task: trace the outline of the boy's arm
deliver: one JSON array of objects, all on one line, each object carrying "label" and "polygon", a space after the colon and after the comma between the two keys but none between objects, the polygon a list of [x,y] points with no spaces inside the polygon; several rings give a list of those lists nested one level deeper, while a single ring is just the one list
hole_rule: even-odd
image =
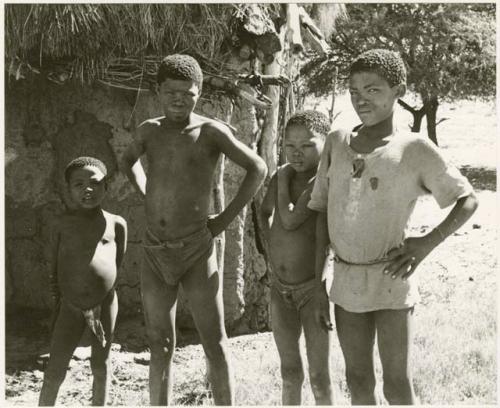
[{"label": "boy's arm", "polygon": [[144,199],[146,192],[146,175],[139,159],[144,154],[145,150],[144,136],[145,128],[142,124],[137,129],[135,140],[128,146],[124,153],[121,161],[122,169],[136,190]]},{"label": "boy's arm", "polygon": [[269,231],[271,226],[272,220],[272,216],[274,212],[277,188],[277,177],[276,172],[269,182],[268,187],[260,208],[260,212],[261,218],[263,222],[263,230],[264,236],[268,241],[269,237]]},{"label": "boy's arm", "polygon": [[284,229],[289,230],[295,230],[307,220],[314,212],[308,208],[307,205],[310,200],[312,188],[314,183],[310,182],[298,199],[295,205],[292,204],[289,191],[289,186],[290,178],[294,171],[290,165],[286,165],[278,170],[278,193],[277,204],[278,210],[282,223]]},{"label": "boy's arm", "polygon": [[263,181],[267,173],[267,167],[264,161],[253,151],[234,137],[226,126],[214,124],[215,136],[216,143],[220,151],[239,166],[246,170],[246,175],[236,195],[226,208],[220,214],[213,218],[209,219],[208,226],[213,236],[217,235],[226,229],[229,224],[256,193]]},{"label": "boy's arm", "polygon": [[127,241],[127,224],[125,220],[120,216],[116,216],[115,231],[115,237],[117,250],[116,255],[116,261],[117,271],[121,265],[126,251]]},{"label": "boy's arm", "polygon": [[450,235],[460,228],[472,215],[478,207],[478,200],[473,192],[468,195],[457,200],[455,205],[446,218],[435,228],[423,237],[412,237],[405,240],[402,247],[391,250],[388,254],[389,257],[394,257],[393,261],[389,264],[384,273],[389,274],[394,279],[399,276],[404,280],[411,276],[417,267],[427,255]]},{"label": "boy's arm", "polygon": [[328,330],[333,330],[333,325],[331,321],[330,310],[329,297],[326,286],[326,275],[328,264],[328,259],[330,255],[330,244],[327,221],[327,212],[317,212],[316,227],[316,242],[315,265],[315,275],[317,282],[316,286],[317,290],[315,295],[316,305],[315,310],[316,318],[321,326]]}]

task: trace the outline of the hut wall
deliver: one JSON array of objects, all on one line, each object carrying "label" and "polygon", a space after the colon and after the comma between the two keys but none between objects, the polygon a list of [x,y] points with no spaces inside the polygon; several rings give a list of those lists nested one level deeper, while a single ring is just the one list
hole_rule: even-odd
[{"label": "hut wall", "polygon": [[[80,155],[92,155],[106,162],[110,176],[107,194],[103,207],[111,212],[122,215],[127,221],[129,230],[127,254],[117,284],[121,316],[142,318],[140,299],[139,274],[142,254],[141,243],[145,221],[142,201],[117,166],[123,152],[133,138],[133,129],[146,118],[160,115],[154,95],[143,93],[137,100],[136,93],[114,89],[100,85],[82,86],[75,84],[56,85],[38,76],[27,80],[7,82],[5,92],[5,294],[7,305],[47,309],[51,306],[48,288],[47,250],[46,246],[50,224],[63,209],[64,194],[63,171],[68,161]],[[269,294],[265,264],[256,247],[251,209],[247,208],[235,219],[226,233],[226,244],[224,268],[224,297],[227,325],[231,333],[240,333],[267,329],[269,325],[268,312]],[[202,98],[196,111],[231,121],[238,129],[236,136],[245,143],[250,144],[257,125],[252,107],[244,104],[233,111],[228,99],[210,100]],[[226,204],[233,198],[245,173],[231,162],[226,161],[224,176]],[[181,300],[178,310],[178,322],[181,327],[193,327],[185,301]]]}]

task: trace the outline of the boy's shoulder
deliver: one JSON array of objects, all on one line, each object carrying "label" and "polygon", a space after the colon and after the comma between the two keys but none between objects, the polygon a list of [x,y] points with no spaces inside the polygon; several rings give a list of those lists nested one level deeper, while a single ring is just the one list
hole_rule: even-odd
[{"label": "boy's shoulder", "polygon": [[399,143],[408,153],[413,154],[423,154],[430,153],[434,154],[438,153],[438,149],[436,145],[431,141],[427,138],[419,134],[408,131],[398,131],[397,138]]},{"label": "boy's shoulder", "polygon": [[333,148],[339,144],[344,142],[349,139],[349,138],[352,133],[352,131],[348,129],[344,128],[338,128],[334,130],[333,130],[326,136],[325,141],[325,147],[330,145],[330,148]]},{"label": "boy's shoulder", "polygon": [[220,120],[206,117],[198,114],[195,114],[193,118],[193,125],[201,128],[204,133],[219,134],[228,134],[232,135],[232,132],[228,124]]}]

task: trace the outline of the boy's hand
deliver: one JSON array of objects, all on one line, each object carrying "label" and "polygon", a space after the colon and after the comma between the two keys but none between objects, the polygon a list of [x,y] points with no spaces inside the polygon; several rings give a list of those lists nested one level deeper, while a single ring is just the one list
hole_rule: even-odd
[{"label": "boy's hand", "polygon": [[214,238],[222,232],[224,231],[227,226],[224,222],[220,214],[217,215],[210,215],[208,218],[207,222],[207,226],[211,233]]},{"label": "boy's hand", "polygon": [[407,238],[400,247],[390,250],[387,255],[393,260],[385,267],[384,274],[389,275],[394,279],[400,277],[404,280],[408,279],[413,274],[417,267],[430,252],[435,248],[435,244],[427,236],[415,237]]},{"label": "boy's hand", "polygon": [[333,330],[333,325],[331,321],[330,308],[330,304],[328,295],[322,283],[321,286],[317,288],[315,292],[313,301],[315,302],[314,309],[314,317],[319,325],[326,330]]}]

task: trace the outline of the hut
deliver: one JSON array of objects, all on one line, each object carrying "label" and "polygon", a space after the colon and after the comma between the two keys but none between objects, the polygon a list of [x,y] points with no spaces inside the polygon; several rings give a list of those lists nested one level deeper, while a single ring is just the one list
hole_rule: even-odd
[{"label": "hut", "polygon": [[[5,6],[5,263],[6,304],[10,307],[50,308],[46,247],[49,228],[54,219],[64,208],[65,195],[62,173],[66,163],[78,155],[93,155],[104,161],[109,169],[110,179],[104,207],[125,217],[129,225],[128,250],[118,281],[121,316],[134,319],[141,316],[139,277],[144,216],[142,202],[117,166],[122,153],[133,138],[134,128],[146,118],[159,115],[154,86],[154,73],[161,57],[176,52],[190,54],[198,60],[205,74],[204,89],[196,110],[200,113],[225,122],[232,127],[237,138],[258,151],[265,159],[272,173],[278,162],[278,136],[287,114],[294,109],[292,79],[304,51],[328,52],[326,40],[309,15],[334,17],[342,13],[342,5],[308,5],[308,11],[294,4],[225,4],[11,4]],[[224,271],[224,297],[226,322],[230,335],[269,329],[269,272],[256,214],[260,199],[259,195],[233,222],[218,244],[219,265]],[[221,161],[213,192],[213,211],[220,211],[234,195],[244,174],[233,163]],[[179,327],[193,327],[185,302],[181,300],[178,310]],[[331,18],[323,26],[334,25]]]}]

